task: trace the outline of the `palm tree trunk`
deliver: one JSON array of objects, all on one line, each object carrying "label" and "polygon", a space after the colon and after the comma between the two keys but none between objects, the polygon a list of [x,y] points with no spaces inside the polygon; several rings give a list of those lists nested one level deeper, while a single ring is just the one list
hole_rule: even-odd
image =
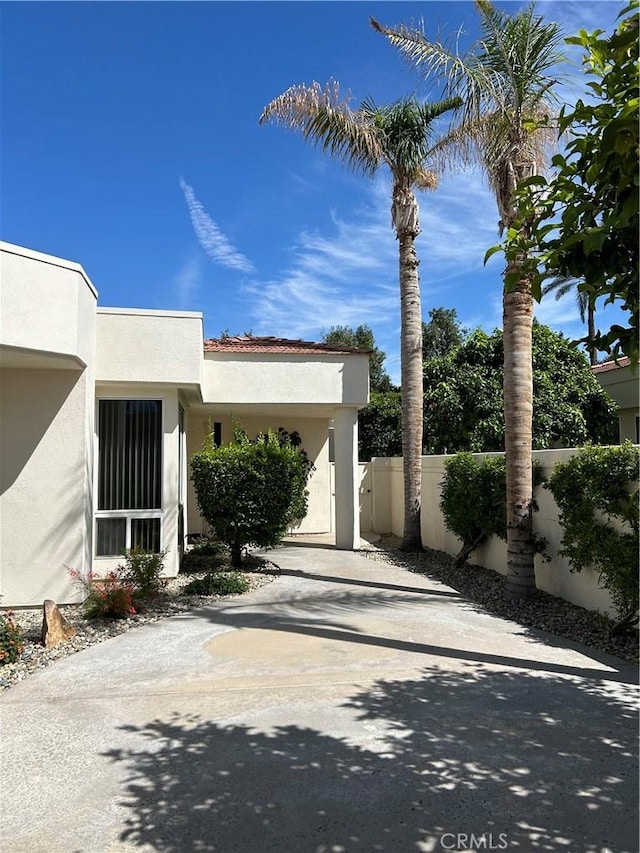
[{"label": "palm tree trunk", "polygon": [[535,588],[534,555],[532,525],[533,484],[532,479],[532,427],[533,405],[532,338],[533,304],[529,280],[522,277],[513,290],[504,293],[503,302],[504,374],[505,449],[506,465],[507,535],[507,572],[505,592],[508,598],[519,599],[527,597]]},{"label": "palm tree trunk", "polygon": [[596,332],[595,323],[595,310],[590,302],[587,309],[588,327],[588,350],[590,365],[593,366],[597,363],[597,353],[595,343]]},{"label": "palm tree trunk", "polygon": [[420,520],[422,464],[423,408],[422,344],[422,316],[418,270],[419,262],[415,250],[415,239],[420,231],[417,200],[410,188],[394,186],[392,214],[399,244],[399,273],[401,308],[401,384],[403,470],[404,492],[404,522],[402,546],[404,550],[418,551],[422,548]]}]

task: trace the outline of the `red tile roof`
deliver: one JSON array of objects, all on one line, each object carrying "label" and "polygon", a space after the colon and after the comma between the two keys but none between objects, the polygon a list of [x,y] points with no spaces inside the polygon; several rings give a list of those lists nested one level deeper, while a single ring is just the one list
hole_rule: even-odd
[{"label": "red tile roof", "polygon": [[591,368],[593,373],[601,373],[625,367],[630,364],[630,357],[625,356],[618,359],[617,362],[612,360],[595,365]]},{"label": "red tile roof", "polygon": [[323,343],[299,340],[292,340],[270,336],[265,337],[243,336],[236,336],[217,339],[204,340],[204,352],[254,353],[295,354],[316,354],[337,353],[348,354],[352,353],[361,354],[369,354],[369,350],[361,350],[353,347],[343,346],[335,346]]}]

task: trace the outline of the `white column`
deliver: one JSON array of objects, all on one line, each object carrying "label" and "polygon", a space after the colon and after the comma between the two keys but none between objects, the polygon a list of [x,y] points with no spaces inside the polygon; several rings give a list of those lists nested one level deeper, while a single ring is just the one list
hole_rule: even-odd
[{"label": "white column", "polygon": [[358,409],[345,407],[335,410],[334,417],[335,433],[335,525],[336,547],[345,550],[353,550],[360,547],[359,495],[358,482]]}]

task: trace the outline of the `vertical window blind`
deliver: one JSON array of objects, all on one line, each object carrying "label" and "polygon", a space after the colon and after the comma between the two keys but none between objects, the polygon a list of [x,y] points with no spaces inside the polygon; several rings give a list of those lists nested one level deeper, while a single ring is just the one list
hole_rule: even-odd
[{"label": "vertical window blind", "polygon": [[162,494],[162,401],[150,400],[99,400],[99,453],[98,510],[160,509]]},{"label": "vertical window blind", "polygon": [[121,556],[128,548],[140,548],[147,551],[159,552],[161,547],[162,489],[162,402],[157,400],[100,400],[98,407],[98,502],[96,526],[96,556]]}]

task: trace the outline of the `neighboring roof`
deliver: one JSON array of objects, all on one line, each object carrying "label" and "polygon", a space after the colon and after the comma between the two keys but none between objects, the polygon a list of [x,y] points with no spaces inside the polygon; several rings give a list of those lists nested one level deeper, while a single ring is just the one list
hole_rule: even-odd
[{"label": "neighboring roof", "polygon": [[596,374],[610,371],[626,367],[630,365],[630,357],[624,356],[615,361],[611,360],[603,363],[592,366],[592,372]]},{"label": "neighboring roof", "polygon": [[327,344],[308,341],[279,338],[271,336],[257,337],[247,335],[204,340],[204,352],[255,353],[296,354],[323,354],[330,353],[353,354],[369,354],[370,350],[359,349],[347,346],[335,346]]}]

